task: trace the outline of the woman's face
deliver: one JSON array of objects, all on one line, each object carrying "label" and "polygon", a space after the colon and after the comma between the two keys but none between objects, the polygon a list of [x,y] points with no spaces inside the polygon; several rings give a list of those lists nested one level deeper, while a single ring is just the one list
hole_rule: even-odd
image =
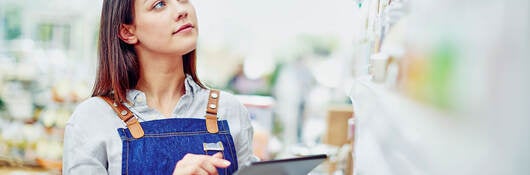
[{"label": "woman's face", "polygon": [[197,36],[198,36],[196,12],[192,4],[187,0],[135,0],[134,9],[134,21],[130,32],[136,37],[135,48],[157,53],[168,54],[176,54],[183,55],[192,51],[196,48]]}]

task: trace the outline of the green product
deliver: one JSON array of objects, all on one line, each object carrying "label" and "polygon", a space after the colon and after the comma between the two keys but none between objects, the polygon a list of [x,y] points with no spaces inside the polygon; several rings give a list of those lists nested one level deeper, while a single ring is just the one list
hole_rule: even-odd
[{"label": "green product", "polygon": [[440,43],[435,49],[431,58],[432,58],[429,74],[429,86],[428,90],[429,94],[429,100],[437,106],[446,109],[451,109],[451,86],[452,80],[451,78],[454,71],[455,63],[457,55],[457,47],[451,42],[445,41]]}]

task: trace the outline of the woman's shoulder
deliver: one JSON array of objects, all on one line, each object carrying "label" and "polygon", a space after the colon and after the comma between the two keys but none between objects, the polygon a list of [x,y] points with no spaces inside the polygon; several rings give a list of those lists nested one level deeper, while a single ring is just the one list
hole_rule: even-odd
[{"label": "woman's shoulder", "polygon": [[[219,96],[219,105],[222,106],[221,104],[225,104],[229,106],[237,105],[241,105],[240,101],[238,99],[235,95],[230,92],[218,89],[216,89],[214,90],[218,90],[220,94],[218,94]],[[209,97],[210,91],[214,89],[202,89],[201,89],[197,92],[199,97],[200,98],[204,98],[206,101]]]},{"label": "woman's shoulder", "polygon": [[87,124],[85,125],[93,124],[97,125],[98,123],[105,122],[109,119],[109,122],[113,121],[113,117],[110,116],[115,116],[115,113],[109,105],[102,99],[98,97],[91,97],[86,99],[77,105],[70,118],[68,123]]},{"label": "woman's shoulder", "polygon": [[105,101],[99,97],[91,97],[87,99],[86,99],[78,104],[75,109],[74,112],[74,114],[79,113],[84,113],[95,112],[99,111],[104,110],[107,108],[111,109]]},{"label": "woman's shoulder", "polygon": [[[249,113],[247,109],[237,96],[229,92],[225,91],[220,91],[219,103],[220,107],[219,110],[219,114],[222,119],[228,120],[231,129],[236,129],[236,128],[243,129],[251,128],[252,126],[250,122],[250,117]],[[234,130],[230,132],[236,133]]]},{"label": "woman's shoulder", "polygon": [[225,91],[220,91],[219,99],[219,103],[221,114],[224,114],[224,116],[232,116],[240,118],[248,118],[248,113],[247,109],[237,96],[229,92]]},{"label": "woman's shoulder", "polygon": [[86,99],[78,104],[67,123],[65,129],[65,140],[70,140],[70,146],[75,145],[83,145],[83,149],[89,149],[92,153],[97,154],[101,153],[103,149],[107,149],[110,147],[101,147],[102,145],[107,144],[113,145],[114,144],[119,143],[120,138],[116,129],[125,127],[125,125],[116,115],[110,106],[103,99],[96,97],[92,97],[87,99]]},{"label": "woman's shoulder", "polygon": [[233,94],[229,92],[222,90],[220,90],[220,100],[222,100],[226,103],[233,105],[241,105],[241,103],[237,97]]}]

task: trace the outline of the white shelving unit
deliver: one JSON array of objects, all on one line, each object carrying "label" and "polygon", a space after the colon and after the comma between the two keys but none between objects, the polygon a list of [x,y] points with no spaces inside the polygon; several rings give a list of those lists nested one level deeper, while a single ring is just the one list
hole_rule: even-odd
[{"label": "white shelving unit", "polygon": [[[381,34],[377,34],[382,25],[378,21],[385,18],[385,14],[372,14],[373,18],[365,17],[367,24],[375,24],[358,33],[360,38],[355,59],[357,70],[349,89],[355,113],[354,175],[377,175],[398,174],[402,175],[483,174],[528,174],[530,169],[527,165],[530,160],[530,96],[529,61],[530,51],[530,23],[529,2],[511,1],[438,1],[430,0],[426,1],[410,0],[404,24],[397,31],[387,28]],[[386,79],[375,81],[373,76],[366,69],[372,61],[370,55],[381,52],[390,56],[392,50],[384,47],[395,43],[406,51],[413,49],[422,52],[429,52],[430,47],[442,39],[454,40],[458,51],[449,73],[448,97],[451,107],[447,108],[429,100],[420,100],[403,90],[402,83],[384,66]],[[391,38],[402,37],[401,42],[390,42],[384,38],[377,44],[377,38],[393,32]],[[363,8],[376,7],[377,2],[366,0]],[[428,63],[434,61],[431,54],[422,60]],[[377,10],[361,9],[359,12],[376,13]],[[384,3],[390,1],[380,0],[378,6]],[[382,49],[377,49],[378,44],[382,44]],[[419,73],[432,73],[427,70]]]}]

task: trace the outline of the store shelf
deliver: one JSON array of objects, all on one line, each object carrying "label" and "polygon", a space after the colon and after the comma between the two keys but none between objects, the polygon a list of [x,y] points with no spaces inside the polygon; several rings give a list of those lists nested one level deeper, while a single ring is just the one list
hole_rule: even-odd
[{"label": "store shelf", "polygon": [[481,132],[480,126],[475,124],[464,115],[448,113],[428,105],[420,103],[387,88],[383,85],[375,83],[366,78],[354,81],[352,95],[356,116],[355,165],[357,174],[450,174],[455,171],[464,174],[476,174],[476,167],[486,163],[485,155],[494,148],[488,139]]},{"label": "store shelf", "polygon": [[15,168],[11,168],[3,167],[5,168],[0,167],[0,174],[5,175],[57,175],[61,174],[60,172],[52,171],[47,170],[38,168],[21,168],[23,167]]}]

